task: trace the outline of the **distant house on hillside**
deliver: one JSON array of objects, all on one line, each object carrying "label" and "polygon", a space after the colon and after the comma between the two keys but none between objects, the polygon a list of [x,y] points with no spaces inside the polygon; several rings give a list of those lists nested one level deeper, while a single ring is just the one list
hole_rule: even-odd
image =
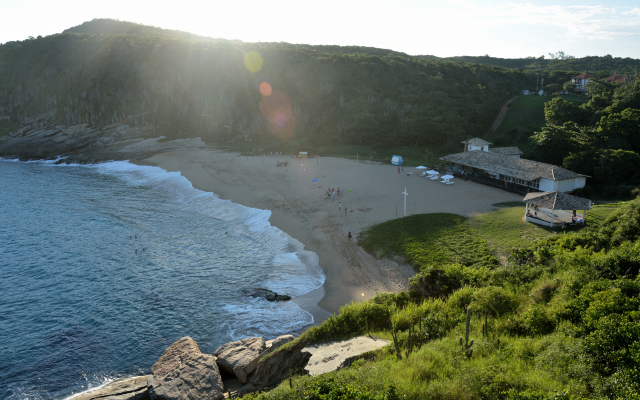
[{"label": "distant house on hillside", "polygon": [[578,94],[588,94],[588,89],[587,85],[590,80],[596,79],[596,77],[589,74],[586,70],[584,73],[577,76],[571,78],[572,80],[572,84],[575,85],[574,91]]},{"label": "distant house on hillside", "polygon": [[630,79],[628,75],[622,76],[618,75],[617,72],[612,75],[606,78],[605,81],[611,83],[616,83],[625,85],[629,83],[630,83]]},{"label": "distant house on hillside", "polygon": [[462,142],[465,146],[465,152],[448,155],[440,159],[452,164],[452,170],[456,173],[476,181],[496,186],[505,187],[511,190],[524,193],[532,191],[552,191],[569,192],[585,186],[587,176],[573,172],[557,166],[520,158],[521,151],[516,147],[497,148],[489,149],[490,143],[478,138]]},{"label": "distant house on hillside", "polygon": [[489,145],[493,144],[491,143],[477,137],[466,141],[461,142],[466,145],[465,146],[464,151],[476,151],[474,150],[488,151]]},{"label": "distant house on hillside", "polygon": [[509,156],[520,158],[520,155],[524,153],[516,146],[508,147],[502,147],[488,148],[492,143],[486,141],[480,138],[475,138],[461,142],[465,145],[464,148],[464,152],[471,151],[487,151]]}]

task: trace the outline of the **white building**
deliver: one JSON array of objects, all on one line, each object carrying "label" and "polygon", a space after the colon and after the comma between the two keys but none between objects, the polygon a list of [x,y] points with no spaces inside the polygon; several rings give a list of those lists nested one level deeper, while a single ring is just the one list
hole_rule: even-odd
[{"label": "white building", "polygon": [[550,192],[554,191],[569,192],[585,186],[587,176],[573,172],[558,166],[520,158],[521,151],[517,155],[507,154],[513,151],[496,152],[489,148],[490,143],[478,138],[465,141],[465,151],[461,153],[451,154],[440,159],[452,163],[455,171],[465,171],[467,176],[481,180],[486,179],[488,184],[501,185],[505,184],[509,188],[524,192],[533,189],[537,191]]}]

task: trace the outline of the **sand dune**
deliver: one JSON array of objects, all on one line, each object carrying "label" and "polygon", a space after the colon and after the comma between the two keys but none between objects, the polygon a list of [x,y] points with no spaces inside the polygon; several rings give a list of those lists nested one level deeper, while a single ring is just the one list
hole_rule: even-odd
[{"label": "sand dune", "polygon": [[[317,323],[329,314],[313,308],[314,304],[331,313],[347,302],[367,299],[382,291],[399,291],[406,288],[408,278],[414,274],[412,268],[387,259],[378,260],[357,245],[357,234],[371,225],[403,216],[403,190],[407,188],[407,214],[446,212],[468,216],[493,209],[492,204],[499,202],[521,200],[520,196],[498,189],[456,179],[454,185],[446,185],[414,175],[398,174],[396,166],[337,158],[300,159],[289,156],[266,156],[248,157],[212,150],[195,150],[165,153],[152,157],[140,163],[157,165],[168,171],[179,171],[199,189],[216,193],[222,198],[251,207],[272,210],[271,223],[305,244],[306,249],[317,252],[327,278],[323,288],[295,301],[313,313]],[[325,200],[325,193],[328,187],[341,189],[344,194],[339,200]],[[288,167],[276,167],[277,161],[288,161]],[[350,241],[346,240],[349,230],[354,238]],[[309,182],[317,176],[320,180],[316,183]]]}]

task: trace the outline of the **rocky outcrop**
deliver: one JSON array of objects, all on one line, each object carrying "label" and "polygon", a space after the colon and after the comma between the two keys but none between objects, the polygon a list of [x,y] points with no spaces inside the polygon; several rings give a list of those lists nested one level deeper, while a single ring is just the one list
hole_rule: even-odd
[{"label": "rocky outcrop", "polygon": [[245,295],[253,297],[261,297],[265,298],[269,301],[282,301],[291,300],[291,296],[279,294],[278,293],[267,289],[261,288],[256,288],[244,292]]},{"label": "rocky outcrop", "polygon": [[145,155],[188,147],[198,148],[205,145],[199,138],[189,140],[161,141],[162,137],[155,139],[153,130],[150,126],[136,127],[120,123],[99,127],[82,124],[70,126],[52,124],[52,116],[49,112],[25,120],[19,128],[7,135],[0,137],[0,156],[40,159],[55,156],[77,155],[82,154],[84,160],[88,162],[112,158],[116,155],[141,158]]},{"label": "rocky outcrop", "polygon": [[151,400],[157,399],[166,400],[216,400],[224,397],[222,380],[214,356],[201,353],[195,341],[189,337],[184,337],[168,347],[160,358],[151,368],[153,375],[149,380],[149,396]]},{"label": "rocky outcrop", "polygon": [[248,375],[254,371],[258,363],[259,358],[266,349],[266,343],[262,337],[252,337],[233,342],[227,343],[219,347],[214,353],[217,358],[218,366],[223,370],[236,375],[241,382],[247,383]]},{"label": "rocky outcrop", "polygon": [[301,342],[295,344],[288,348],[281,349],[261,359],[258,364],[254,375],[251,379],[251,384],[253,387],[253,391],[262,390],[268,387],[273,387],[283,380],[292,372],[303,370],[312,354],[303,350],[305,347],[305,342]]},{"label": "rocky outcrop", "polygon": [[267,349],[266,352],[270,352],[274,351],[281,346],[295,339],[293,335],[283,335],[271,340],[266,341],[266,345]]},{"label": "rocky outcrop", "polygon": [[151,375],[147,375],[123,379],[120,379],[110,383],[101,388],[80,394],[73,397],[73,400],[148,400],[149,396],[147,382]]}]

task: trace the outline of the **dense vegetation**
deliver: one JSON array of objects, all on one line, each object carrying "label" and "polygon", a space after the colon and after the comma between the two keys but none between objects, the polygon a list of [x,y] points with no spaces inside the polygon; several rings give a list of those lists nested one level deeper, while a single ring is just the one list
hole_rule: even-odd
[{"label": "dense vegetation", "polygon": [[468,56],[448,57],[447,60],[470,63],[485,64],[504,68],[517,69],[521,69],[530,71],[553,72],[560,72],[571,71],[574,76],[585,71],[596,74],[598,78],[603,78],[612,75],[617,72],[618,74],[631,76],[640,71],[640,59],[613,57],[611,55],[599,56],[588,56],[581,58],[577,58],[565,55],[563,51],[555,54],[552,54],[553,58],[547,58],[543,55],[538,57],[530,57],[515,59],[508,59],[485,56]]},{"label": "dense vegetation", "polygon": [[[637,75],[632,84],[622,86],[596,81],[590,84],[590,97],[588,102],[580,105],[564,100],[561,95],[544,104],[546,125],[530,138],[533,145],[533,156],[540,161],[563,166],[568,169],[590,176],[589,185],[605,196],[625,196],[640,183],[638,172],[640,168],[640,140],[638,134],[640,130],[640,81]],[[582,192],[589,197],[592,193],[589,187]]]},{"label": "dense vegetation", "polygon": [[[640,399],[640,198],[616,208],[603,208],[595,213],[611,212],[608,217],[579,231],[548,235],[537,241],[512,250],[507,262],[497,265],[437,264],[419,267],[422,272],[413,280],[409,293],[381,294],[367,302],[348,305],[324,323],[310,329],[299,339],[310,343],[366,334],[365,325],[374,334],[392,341],[395,335],[398,342],[356,361],[349,367],[321,377],[295,376],[270,392],[244,397],[254,399],[533,399]],[[466,313],[469,308],[471,313],[469,339],[473,338],[472,352],[466,352],[459,338],[465,336]],[[393,243],[392,248],[411,248],[412,235],[408,231],[403,247]],[[393,220],[400,231],[407,229],[406,218]],[[389,241],[396,235],[385,227]],[[475,245],[471,244],[466,251],[474,251]]]},{"label": "dense vegetation", "polygon": [[94,20],[59,34],[0,45],[0,107],[6,118],[0,120],[0,134],[11,132],[28,116],[51,111],[54,123],[67,125],[85,123],[97,128],[119,122],[152,127],[156,134],[171,137],[199,136],[209,142],[250,141],[270,143],[285,139],[301,146],[356,144],[378,147],[399,146],[444,146],[471,137],[485,134],[502,105],[524,86],[528,86],[533,78],[524,72],[481,65],[463,65],[452,61],[432,60],[369,48],[295,45],[284,43],[250,43],[204,38],[184,33],[111,20]]}]

